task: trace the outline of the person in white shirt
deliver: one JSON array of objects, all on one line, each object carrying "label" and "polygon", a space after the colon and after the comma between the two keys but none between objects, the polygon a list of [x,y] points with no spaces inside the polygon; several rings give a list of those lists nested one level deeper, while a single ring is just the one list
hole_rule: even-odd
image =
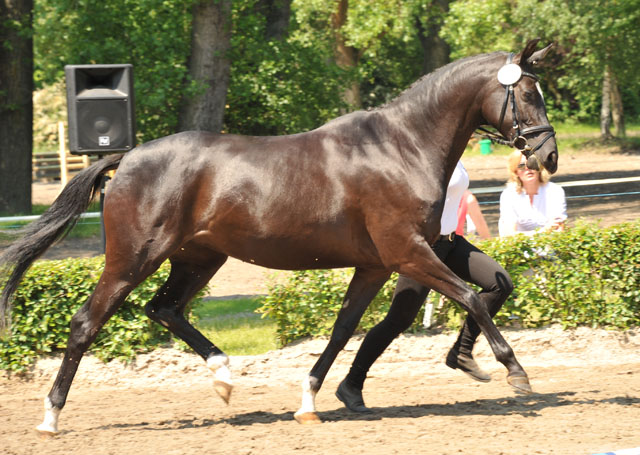
[{"label": "person in white shirt", "polygon": [[565,193],[562,187],[549,181],[549,175],[546,170],[540,171],[527,168],[525,158],[518,150],[509,155],[508,166],[510,177],[506,189],[501,193],[500,202],[499,235],[503,237],[522,233],[529,235],[542,231],[563,231],[567,217]]},{"label": "person in white shirt", "polygon": [[[458,162],[448,185],[441,221],[441,235],[431,247],[439,259],[461,278],[480,287],[480,297],[486,305],[492,318],[497,313],[513,290],[513,283],[507,271],[494,260],[466,240],[463,236],[456,234],[458,223],[458,209],[462,198],[469,185],[469,177],[462,164]],[[362,396],[362,391],[368,370],[376,360],[399,334],[410,327],[429,293],[430,289],[407,277],[399,275],[391,306],[385,318],[367,333],[355,357],[349,372],[338,388],[336,395],[350,410],[357,412],[372,412],[365,406]],[[457,340],[446,357],[446,365],[454,369],[458,369],[478,381],[487,382],[492,378],[478,366],[472,355],[472,349],[481,331],[472,316],[467,316]]]}]

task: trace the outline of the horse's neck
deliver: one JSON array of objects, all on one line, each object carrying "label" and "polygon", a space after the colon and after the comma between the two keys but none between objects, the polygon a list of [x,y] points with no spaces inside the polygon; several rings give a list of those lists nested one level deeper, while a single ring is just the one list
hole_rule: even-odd
[{"label": "horse's neck", "polygon": [[[394,115],[398,117],[400,122],[411,126],[410,130],[415,137],[415,143],[419,145],[420,152],[426,154],[425,158],[431,161],[435,160],[444,161],[448,176],[452,173],[456,163],[460,158],[474,130],[481,125],[482,119],[480,94],[488,80],[490,72],[484,71],[468,71],[473,62],[454,67],[454,71],[449,71],[446,78],[442,75],[425,79],[399,97],[390,107],[395,110]],[[455,73],[465,71],[467,78]]]}]

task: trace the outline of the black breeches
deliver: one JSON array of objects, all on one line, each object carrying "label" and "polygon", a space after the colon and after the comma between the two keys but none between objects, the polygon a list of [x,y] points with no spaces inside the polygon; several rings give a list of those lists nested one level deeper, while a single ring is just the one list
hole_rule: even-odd
[{"label": "black breeches", "polygon": [[[398,335],[410,327],[429,293],[429,289],[409,278],[401,275],[398,280],[389,312],[383,320],[368,332],[355,358],[347,378],[351,384],[361,389],[369,369],[375,361]],[[498,263],[460,236],[456,236],[453,242],[439,241],[433,247],[435,253],[454,273],[464,280],[479,286],[481,299],[486,305],[493,318],[513,290],[513,286],[510,276]],[[470,354],[480,330],[473,318],[468,315],[455,346],[461,351]]]}]

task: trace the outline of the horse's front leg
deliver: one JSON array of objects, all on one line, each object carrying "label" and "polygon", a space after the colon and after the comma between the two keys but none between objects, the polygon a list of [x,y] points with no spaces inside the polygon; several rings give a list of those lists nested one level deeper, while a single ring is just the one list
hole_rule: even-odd
[{"label": "horse's front leg", "polygon": [[390,236],[379,236],[374,233],[373,239],[379,238],[383,240],[376,245],[384,263],[398,272],[458,302],[471,316],[475,320],[491,347],[497,360],[503,364],[508,370],[507,382],[519,392],[532,393],[527,374],[516,358],[512,349],[493,322],[488,308],[484,300],[465,282],[454,273],[439,259],[423,237],[415,232],[411,235],[399,236],[390,244],[384,241]]},{"label": "horse's front leg", "polygon": [[507,382],[519,392],[528,393],[532,392],[526,372],[517,360],[513,350],[495,325],[491,317],[489,309],[483,299],[466,283],[455,274],[444,264],[438,259],[431,249],[427,247],[423,252],[421,260],[404,264],[399,267],[399,272],[405,274],[452,299],[459,303],[474,319],[484,334],[497,360],[503,364],[508,370]]},{"label": "horse's front leg", "polygon": [[300,424],[320,423],[321,421],[316,412],[315,403],[315,397],[320,389],[325,378],[338,353],[342,350],[353,333],[367,307],[390,276],[390,272],[381,269],[367,270],[357,268],[345,296],[342,307],[338,315],[328,344],[320,357],[313,367],[308,377],[303,380],[302,389],[302,403],[300,409],[293,415]]}]

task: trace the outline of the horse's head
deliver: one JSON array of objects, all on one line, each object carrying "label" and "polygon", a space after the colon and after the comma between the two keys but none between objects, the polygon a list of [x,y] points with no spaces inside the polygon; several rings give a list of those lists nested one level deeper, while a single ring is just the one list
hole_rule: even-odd
[{"label": "horse's head", "polygon": [[528,42],[524,49],[516,55],[511,54],[501,65],[493,78],[489,81],[488,90],[482,105],[482,115],[487,122],[496,128],[503,137],[503,141],[519,149],[527,158],[527,166],[532,169],[540,169],[541,165],[553,174],[557,169],[558,154],[554,131],[549,123],[542,94],[537,77],[533,71],[535,67],[546,55],[551,46],[535,51],[539,38]]}]

